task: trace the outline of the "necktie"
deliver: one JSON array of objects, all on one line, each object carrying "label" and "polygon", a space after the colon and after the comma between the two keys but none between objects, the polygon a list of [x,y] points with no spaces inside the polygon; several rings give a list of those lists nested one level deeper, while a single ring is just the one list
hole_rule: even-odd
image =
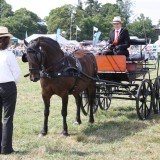
[{"label": "necktie", "polygon": [[118,44],[118,35],[119,31],[117,29],[115,32],[115,38],[113,44],[116,45]]}]

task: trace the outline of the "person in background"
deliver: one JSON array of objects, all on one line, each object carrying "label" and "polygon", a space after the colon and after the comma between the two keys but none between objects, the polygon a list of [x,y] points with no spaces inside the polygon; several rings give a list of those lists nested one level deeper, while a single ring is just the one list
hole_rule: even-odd
[{"label": "person in background", "polygon": [[109,34],[108,47],[108,49],[106,53],[108,55],[125,55],[127,57],[129,56],[129,52],[128,49],[130,46],[130,39],[129,34],[127,29],[122,28],[122,21],[120,16],[117,16],[116,18],[115,16],[112,22],[114,29],[115,30],[112,30]]},{"label": "person in background", "polygon": [[[19,80],[21,72],[20,68],[13,52],[8,50],[8,47],[10,43],[10,38],[13,37],[9,32],[8,34],[8,30],[5,26],[0,26],[0,145],[1,143],[0,149],[0,153],[3,154],[9,154],[15,152],[12,147],[13,126],[13,121],[16,103],[17,97],[17,89],[16,84]],[[2,124],[2,115],[4,111],[3,122]]]}]

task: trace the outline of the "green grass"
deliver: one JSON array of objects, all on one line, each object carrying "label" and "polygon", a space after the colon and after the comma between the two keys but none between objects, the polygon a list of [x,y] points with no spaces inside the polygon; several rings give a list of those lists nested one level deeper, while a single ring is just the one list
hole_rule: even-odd
[{"label": "green grass", "polygon": [[40,138],[38,136],[39,132],[42,128],[43,124],[43,102],[41,98],[41,90],[39,82],[35,83],[31,82],[28,78],[23,77],[24,74],[28,73],[28,64],[24,64],[19,60],[20,65],[22,69],[22,76],[18,85],[18,96],[14,122],[14,130],[13,143],[14,149],[19,151],[21,153],[9,155],[0,155],[0,159],[5,160],[105,160],[156,160],[160,159],[159,153],[160,147],[160,115],[152,115],[151,120],[143,121],[139,120],[136,114],[135,105],[135,101],[113,100],[110,109],[107,111],[103,111],[99,109],[95,116],[95,122],[92,126],[88,122],[88,117],[82,116],[82,124],[79,126],[73,124],[75,118],[76,108],[74,99],[71,95],[69,99],[67,119],[70,137],[64,137],[61,135],[62,127],[61,104],[61,99],[56,96],[52,96],[51,103],[49,121],[49,131],[47,136]]}]

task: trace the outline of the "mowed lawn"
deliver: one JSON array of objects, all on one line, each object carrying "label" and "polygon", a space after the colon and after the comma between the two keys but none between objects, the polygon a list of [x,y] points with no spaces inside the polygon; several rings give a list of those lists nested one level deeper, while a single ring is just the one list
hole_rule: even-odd
[{"label": "mowed lawn", "polygon": [[0,160],[152,160],[160,160],[160,115],[153,114],[150,119],[146,121],[142,121],[138,119],[135,108],[135,101],[119,100],[113,100],[110,109],[107,111],[103,111],[99,109],[95,116],[95,122],[92,126],[88,122],[88,117],[82,115],[82,124],[79,126],[73,124],[75,119],[76,108],[74,99],[71,95],[69,98],[68,113],[67,119],[70,137],[65,137],[61,135],[62,127],[61,104],[61,99],[56,96],[52,96],[51,103],[49,121],[49,133],[44,137],[38,137],[39,131],[43,128],[44,108],[41,96],[41,88],[39,82],[31,82],[28,77],[24,79],[23,75],[28,73],[28,64],[23,64],[19,58],[18,60],[22,70],[22,74],[21,79],[18,85],[18,96],[14,122],[14,130],[13,143],[14,149],[19,151],[19,154],[5,155],[0,155]]}]

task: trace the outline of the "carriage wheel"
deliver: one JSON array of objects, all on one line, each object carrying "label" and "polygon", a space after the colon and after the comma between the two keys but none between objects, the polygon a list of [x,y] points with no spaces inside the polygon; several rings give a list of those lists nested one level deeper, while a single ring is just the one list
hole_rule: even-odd
[{"label": "carriage wheel", "polygon": [[[82,99],[82,107],[81,107],[83,114],[87,116],[89,112],[90,108],[90,107],[87,96],[86,91],[83,91],[81,95]],[[98,107],[98,101],[96,97],[93,108],[93,113],[95,113],[97,111]]]},{"label": "carriage wheel", "polygon": [[112,88],[108,86],[104,85],[105,86],[100,86],[99,91],[100,95],[99,93],[98,101],[99,107],[103,110],[108,110],[110,106],[112,97],[112,94],[108,92],[111,92],[112,90]]},{"label": "carriage wheel", "polygon": [[153,88],[154,86],[154,106],[153,104],[154,113],[156,114],[160,112],[160,77],[157,77],[155,80],[154,84]]},{"label": "carriage wheel", "polygon": [[148,119],[152,111],[153,100],[153,96],[152,85],[150,81],[146,79],[144,79],[138,89],[136,101],[136,106],[137,114],[139,118],[139,119],[143,120]]}]

